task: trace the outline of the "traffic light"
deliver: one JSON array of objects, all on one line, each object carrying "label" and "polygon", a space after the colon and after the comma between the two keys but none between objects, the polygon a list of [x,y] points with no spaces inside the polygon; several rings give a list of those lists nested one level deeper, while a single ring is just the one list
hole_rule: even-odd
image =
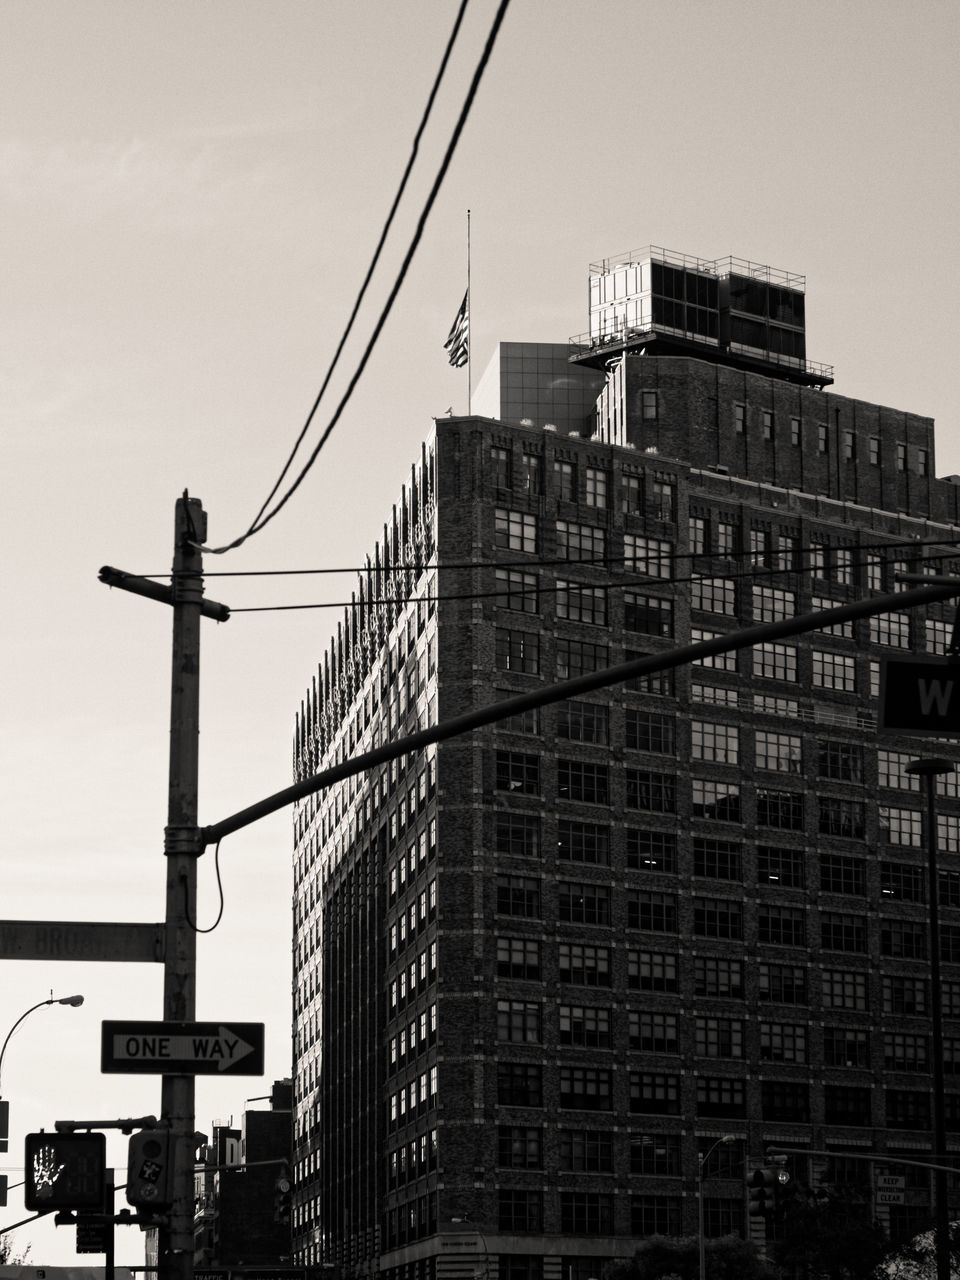
[{"label": "traffic light", "polygon": [[172,1203],[172,1188],[170,1150],[170,1130],[163,1128],[141,1130],[130,1136],[128,1147],[128,1161],[126,1195],[128,1203],[142,1209],[155,1209],[167,1207]]},{"label": "traffic light", "polygon": [[778,1165],[774,1172],[775,1179],[774,1190],[775,1217],[777,1221],[782,1221],[784,1216],[787,1203],[793,1196],[796,1190],[796,1184],[791,1175],[783,1165]]},{"label": "traffic light", "polygon": [[748,1195],[748,1217],[772,1217],[776,1209],[777,1172],[771,1168],[756,1168],[747,1177]]},{"label": "traffic light", "polygon": [[103,1211],[105,1206],[106,1166],[105,1136],[101,1133],[27,1133],[25,1141],[25,1162],[24,1206],[34,1212],[75,1209],[90,1209]]},{"label": "traffic light", "polygon": [[291,1211],[292,1183],[290,1177],[288,1165],[284,1162],[275,1180],[274,1187],[274,1220],[279,1223],[289,1223]]}]

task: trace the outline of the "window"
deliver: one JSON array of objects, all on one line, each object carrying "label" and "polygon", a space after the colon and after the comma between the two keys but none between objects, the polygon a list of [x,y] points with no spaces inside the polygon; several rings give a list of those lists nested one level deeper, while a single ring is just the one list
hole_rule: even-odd
[{"label": "window", "polygon": [[650,1052],[674,1054],[678,1052],[678,1031],[676,1015],[658,1012],[645,1012],[629,1011],[629,1047]]},{"label": "window", "polygon": [[864,806],[862,802],[821,795],[818,799],[818,814],[819,830],[821,834],[850,839],[863,839],[865,830],[864,821]]},{"label": "window", "polygon": [[895,1071],[926,1072],[929,1068],[928,1039],[926,1035],[900,1032],[884,1032],[884,1069]]},{"label": "window", "polygon": [[909,920],[896,920],[880,919],[880,951],[882,956],[913,959],[925,959],[927,955],[927,927],[924,922]]},{"label": "window", "polygon": [[667,874],[677,874],[677,836],[675,832],[666,832],[644,829],[628,828],[626,832],[626,865],[629,870]]},{"label": "window", "polygon": [[540,794],[540,756],[508,751],[497,751],[495,763],[496,774],[495,789],[520,794]]},{"label": "window", "polygon": [[497,1065],[497,1101],[500,1106],[542,1107],[543,1103],[542,1098],[542,1068],[536,1064],[505,1062],[499,1061]]},{"label": "window", "polygon": [[876,466],[880,465],[881,452],[880,439],[876,437],[870,437],[868,440],[868,453],[870,465]]},{"label": "window", "polygon": [[756,796],[758,825],[767,826],[785,830],[803,830],[803,792],[779,791],[758,786]]},{"label": "window", "polygon": [[[923,867],[910,864],[890,863],[885,860],[880,863],[881,893],[883,897],[922,903],[926,902],[926,872]],[[951,903],[942,891],[944,876],[942,872],[939,878],[941,886],[940,902],[946,906],[960,905],[960,899]]]},{"label": "window", "polygon": [[739,822],[741,815],[739,784],[693,778],[691,782],[692,806],[693,816],[698,818],[734,822]]},{"label": "window", "polygon": [[609,1009],[586,1006],[561,1005],[559,1009],[559,1042],[563,1045],[594,1048],[609,1048],[611,1044],[611,1017]]},{"label": "window", "polygon": [[629,950],[628,955],[628,986],[634,990],[674,993],[678,990],[678,958],[675,954],[654,952],[643,950]]},{"label": "window", "polygon": [[762,962],[759,967],[758,976],[759,980],[758,993],[760,1001],[789,1005],[807,1005],[807,979],[805,969],[799,966]]},{"label": "window", "polygon": [[657,392],[654,390],[643,390],[641,393],[641,409],[642,419],[648,421],[656,419],[658,415],[657,400]]},{"label": "window", "polygon": [[609,742],[609,709],[606,705],[573,700],[557,703],[557,715],[556,730],[558,738],[567,740],[605,745]]},{"label": "window", "polygon": [[612,1110],[612,1073],[608,1068],[560,1066],[560,1108],[603,1111]]},{"label": "window", "polygon": [[624,474],[621,480],[621,511],[626,514],[638,515],[643,513],[643,493],[642,478],[636,475]]},{"label": "window", "polygon": [[746,1115],[746,1097],[745,1082],[741,1079],[721,1077],[704,1077],[698,1075],[696,1083],[697,1099],[697,1115],[705,1117],[742,1117]]},{"label": "window", "polygon": [[611,1135],[598,1129],[562,1129],[559,1133],[559,1168],[571,1174],[613,1174],[613,1141]]},{"label": "window", "polygon": [[560,559],[576,561],[584,560],[593,561],[603,561],[605,554],[605,531],[599,527],[558,520],[556,525],[557,535],[557,554]]},{"label": "window", "polygon": [[801,444],[801,419],[797,417],[790,417],[790,441],[792,446],[797,447]]},{"label": "window", "polygon": [[792,1081],[772,1081],[766,1080],[761,1082],[761,1113],[763,1120],[802,1123],[809,1121],[809,1086],[804,1083]]},{"label": "window", "polygon": [[542,1204],[542,1193],[538,1190],[502,1188],[498,1189],[498,1228],[503,1231],[538,1232],[542,1230],[543,1217]]},{"label": "window", "polygon": [[842,439],[842,456],[844,461],[853,462],[856,458],[856,436],[854,430],[844,429]]},{"label": "window", "polygon": [[680,1114],[680,1079],[678,1075],[654,1072],[631,1071],[629,1077],[630,1101],[630,1112],[637,1114]]},{"label": "window", "polygon": [[760,1057],[762,1061],[772,1061],[791,1062],[803,1064],[807,1062],[807,1034],[805,1026],[775,1022],[760,1022]]},{"label": "window", "polygon": [[886,1121],[889,1128],[919,1129],[929,1131],[930,1125],[930,1093],[909,1090],[887,1089],[886,1094]]},{"label": "window", "polygon": [[672,478],[658,474],[654,477],[652,487],[652,502],[647,512],[652,518],[667,523],[676,523],[676,487]]},{"label": "window", "polygon": [[796,946],[806,946],[806,919],[804,909],[763,903],[758,908],[758,938],[760,942],[769,945]]},{"label": "window", "polygon": [[606,625],[607,613],[607,604],[606,589],[602,587],[594,587],[558,579],[556,585],[556,615],[558,619],[581,622],[596,625]]},{"label": "window", "polygon": [[741,902],[725,899],[716,899],[694,898],[694,934],[701,937],[724,938],[739,940],[743,938],[743,911]]},{"label": "window", "polygon": [[635,1133],[630,1136],[630,1174],[660,1177],[681,1177],[681,1151],[679,1134],[644,1133]]},{"label": "window", "polygon": [[537,575],[514,569],[497,569],[496,571],[496,583],[499,593],[496,598],[496,607],[527,613],[539,613]]},{"label": "window", "polygon": [[575,883],[563,881],[558,886],[558,919],[562,922],[592,925],[607,925],[611,923],[611,899],[609,886],[587,882]]},{"label": "window", "polygon": [[855,668],[855,659],[850,656],[824,651],[812,650],[812,668],[813,684],[818,687],[843,691],[856,692]]},{"label": "window", "polygon": [[496,815],[495,842],[497,853],[505,855],[540,858],[540,820],[536,815],[513,813],[506,811],[498,811]]},{"label": "window", "polygon": [[556,674],[558,679],[562,680],[593,672],[609,665],[609,651],[608,646],[587,641],[558,637],[556,643]]},{"label": "window", "polygon": [[763,643],[752,647],[753,661],[753,673],[755,677],[796,682],[798,678],[797,663],[797,649],[793,646],[777,643]]},{"label": "window", "polygon": [[717,706],[737,707],[739,704],[738,689],[732,688],[700,684],[695,682],[691,684],[690,693],[691,701]]},{"label": "window", "polygon": [[542,1145],[542,1130],[537,1127],[531,1127],[500,1125],[498,1129],[498,1166],[502,1168],[539,1169],[543,1168]]},{"label": "window", "polygon": [[764,529],[752,528],[749,533],[750,547],[751,554],[750,563],[754,565],[765,565],[769,563],[771,544],[771,536],[769,530]]},{"label": "window", "polygon": [[625,712],[625,741],[627,749],[638,750],[653,753],[671,755],[675,754],[675,715],[628,707]]},{"label": "window", "polygon": [[878,809],[879,838],[889,843],[910,847],[922,847],[922,815],[920,810],[906,809],[880,805]]},{"label": "window", "polygon": [[705,1016],[698,1016],[695,1020],[695,1052],[699,1057],[722,1058],[743,1058],[743,1025],[740,1020]]},{"label": "window", "polygon": [[910,632],[909,617],[904,613],[886,613],[870,617],[870,643],[903,649],[910,649]]},{"label": "window", "polygon": [[490,453],[491,465],[494,485],[497,490],[508,490],[511,486],[511,454],[509,449],[499,446],[491,446]]},{"label": "window", "polygon": [[538,1044],[542,1042],[542,1013],[540,1004],[535,1002],[502,1000],[497,1002],[497,1037],[499,1041],[505,1042]]},{"label": "window", "polygon": [[799,735],[774,731],[757,730],[755,742],[755,768],[794,774],[802,773],[802,740]]},{"label": "window", "polygon": [[497,938],[497,972],[500,977],[523,979],[538,979],[540,975],[540,953],[539,942],[533,939],[511,938]]},{"label": "window", "polygon": [[740,882],[742,878],[742,845],[738,842],[698,836],[693,839],[694,869],[695,876]]},{"label": "window", "polygon": [[915,758],[913,754],[880,748],[877,753],[878,767],[878,782],[879,786],[911,791],[920,791],[920,780],[918,775],[905,773],[905,767]]},{"label": "window", "polygon": [[924,1016],[928,1013],[927,982],[926,978],[909,975],[887,975],[882,977],[883,1012],[888,1015]]},{"label": "window", "polygon": [[825,739],[818,744],[818,776],[847,782],[862,783],[864,779],[863,764],[863,749],[862,744]]},{"label": "window", "polygon": [[606,471],[595,467],[586,467],[585,472],[585,500],[588,505],[598,508],[605,508],[607,504],[608,480]]},{"label": "window", "polygon": [[659,636],[673,636],[673,602],[669,599],[639,594],[631,591],[624,591],[624,626],[627,630],[643,634]]},{"label": "window", "polygon": [[777,847],[762,844],[757,846],[758,870],[758,884],[797,888],[805,888],[806,852],[801,850]]},{"label": "window", "polygon": [[642,930],[646,932],[676,933],[678,928],[677,897],[673,894],[651,891],[632,892],[627,898],[627,924],[629,928]]},{"label": "window", "polygon": [[792,591],[774,587],[754,585],[752,589],[753,615],[756,622],[769,622],[783,620],[796,614],[796,594]]},{"label": "window", "polygon": [[868,1010],[867,977],[866,973],[840,970],[823,970],[822,975],[822,995],[824,1007],[839,1008],[864,1012]]},{"label": "window", "polygon": [[691,755],[693,759],[730,764],[737,764],[739,760],[739,730],[737,726],[698,720],[692,720],[691,725]]},{"label": "window", "polygon": [[824,1030],[824,1064],[831,1067],[852,1068],[868,1067],[870,1061],[868,1036],[865,1030],[854,1028],[836,1027],[826,1026]]},{"label": "window", "polygon": [[625,803],[627,808],[652,812],[668,812],[672,813],[676,811],[676,776],[631,768],[627,768],[625,777],[626,791]]},{"label": "window", "polygon": [[559,977],[561,981],[576,985],[593,986],[610,986],[609,948],[585,944],[560,942],[558,948]]},{"label": "window", "polygon": [[826,424],[821,423],[817,425],[817,445],[818,453],[823,454],[827,454],[829,445],[828,429]]},{"label": "window", "polygon": [[494,546],[498,548],[527,552],[537,552],[537,529],[536,518],[533,514],[500,508],[495,508]]},{"label": "window", "polygon": [[865,917],[844,914],[836,912],[821,911],[821,946],[825,950],[862,953],[866,952],[867,927]]},{"label": "window", "polygon": [[694,554],[705,554],[708,549],[708,522],[704,516],[690,515],[688,519],[688,536],[690,552]]},{"label": "window", "polygon": [[728,556],[734,554],[736,547],[736,526],[732,521],[718,520],[716,524],[716,553],[721,556]]},{"label": "window", "polygon": [[656,578],[669,578],[672,572],[671,565],[672,547],[670,542],[640,535],[624,534],[624,570]]},{"label": "window", "polygon": [[864,897],[866,891],[865,880],[865,864],[863,860],[838,854],[823,853],[820,857],[820,885],[822,891],[832,893]]},{"label": "window", "polygon": [[668,1196],[653,1194],[635,1194],[630,1196],[630,1229],[634,1236],[643,1237],[656,1235],[677,1236],[681,1234],[681,1200],[679,1196]]},{"label": "window", "polygon": [[503,874],[499,874],[496,883],[496,913],[529,918],[539,918],[541,914],[541,895],[540,880],[531,877]]},{"label": "window", "polygon": [[567,1172],[613,1172],[613,1163],[612,1136],[609,1132],[578,1129],[560,1129],[560,1170]]},{"label": "window", "polygon": [[[701,667],[736,672],[736,651],[732,649],[723,652],[698,656],[692,660],[693,664]],[[691,643],[696,644],[724,637],[725,633],[694,627],[691,630]]]},{"label": "window", "polygon": [[907,469],[907,449],[904,443],[898,442],[895,447],[896,467],[897,471],[902,472]]},{"label": "window", "polygon": [[558,822],[558,859],[562,861],[570,861],[603,866],[610,865],[610,849],[609,828],[601,825],[560,818]]},{"label": "window", "polygon": [[734,429],[737,434],[744,434],[746,426],[746,406],[743,404],[734,404],[733,409],[733,415]]},{"label": "window", "polygon": [[554,474],[557,498],[566,501],[575,501],[577,488],[575,463],[557,459],[554,463]]},{"label": "window", "polygon": [[691,583],[691,609],[731,616],[736,615],[736,593],[734,580],[726,578],[694,578]]},{"label": "window", "polygon": [[772,411],[768,410],[761,410],[761,426],[763,439],[769,441],[773,439],[774,433],[774,416]]},{"label": "window", "polygon": [[605,804],[608,800],[608,767],[604,764],[572,760],[557,759],[557,794],[561,799],[580,802]]},{"label": "window", "polygon": [[723,957],[696,955],[695,960],[695,994],[702,997],[719,998],[741,998],[743,991],[742,962],[738,959]]},{"label": "window", "polygon": [[853,1086],[834,1084],[824,1084],[824,1121],[831,1125],[869,1126],[871,1122],[871,1100],[872,1088],[868,1086]]},{"label": "window", "polygon": [[521,457],[521,463],[518,488],[522,491],[538,497],[542,492],[543,487],[542,476],[542,458],[540,454],[523,449]]},{"label": "window", "polygon": [[526,674],[539,674],[540,666],[540,643],[538,634],[512,630],[497,627],[495,637],[495,658],[497,669]]}]

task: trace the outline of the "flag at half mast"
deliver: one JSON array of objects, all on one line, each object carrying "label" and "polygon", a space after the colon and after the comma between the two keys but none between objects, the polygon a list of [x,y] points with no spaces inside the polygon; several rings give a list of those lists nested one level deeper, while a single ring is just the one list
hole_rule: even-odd
[{"label": "flag at half mast", "polygon": [[449,362],[453,367],[460,368],[467,364],[469,355],[468,347],[469,337],[469,289],[467,289],[447,339],[443,348],[449,352]]}]

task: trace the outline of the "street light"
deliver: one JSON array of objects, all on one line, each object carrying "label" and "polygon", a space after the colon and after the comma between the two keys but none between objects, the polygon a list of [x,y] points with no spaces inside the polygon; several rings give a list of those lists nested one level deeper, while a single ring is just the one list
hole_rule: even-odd
[{"label": "street light", "polygon": [[2,1079],[2,1068],[3,1058],[9,1041],[16,1030],[29,1014],[42,1007],[55,1004],[65,1005],[78,1008],[84,1001],[83,995],[72,995],[64,998],[51,998],[41,1001],[27,1009],[16,1021],[10,1029],[0,1049],[0,1079]]},{"label": "street light", "polygon": [[697,1190],[698,1212],[699,1280],[705,1280],[705,1253],[703,1188],[704,1168],[708,1158],[718,1146],[735,1141],[735,1135],[725,1134],[716,1140],[705,1152],[698,1150]]}]

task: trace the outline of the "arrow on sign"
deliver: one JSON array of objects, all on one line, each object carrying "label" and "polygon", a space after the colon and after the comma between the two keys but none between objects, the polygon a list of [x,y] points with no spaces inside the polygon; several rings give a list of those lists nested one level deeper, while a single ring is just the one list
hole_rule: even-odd
[{"label": "arrow on sign", "polygon": [[104,1022],[102,1026],[101,1067],[104,1072],[180,1074],[214,1074],[232,1072],[236,1074],[263,1074],[264,1028],[262,1023],[244,1023],[228,1026],[221,1023]]}]

